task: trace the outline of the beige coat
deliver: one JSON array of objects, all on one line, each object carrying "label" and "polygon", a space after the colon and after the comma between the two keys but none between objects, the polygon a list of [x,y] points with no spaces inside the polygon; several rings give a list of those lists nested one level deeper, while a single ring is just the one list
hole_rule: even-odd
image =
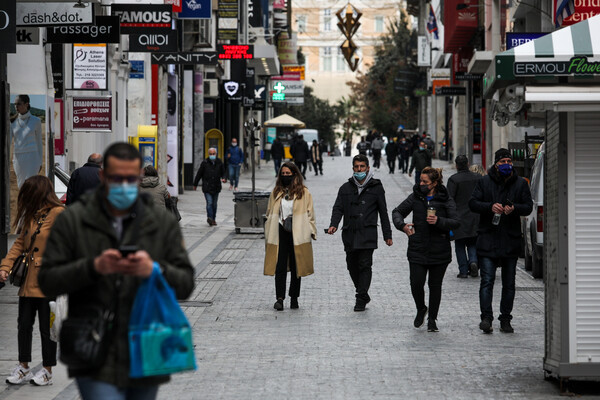
[{"label": "beige coat", "polygon": [[[310,275],[314,273],[313,262],[312,239],[316,240],[316,227],[312,196],[306,187],[304,191],[302,198],[294,200],[292,219],[292,231],[296,264],[297,276],[301,277]],[[278,258],[279,236],[279,219],[282,194],[275,198],[272,191],[269,201],[267,211],[267,219],[265,223],[265,238],[266,250],[264,264],[264,275],[275,275],[276,267]]]},{"label": "beige coat", "polygon": [[[46,246],[46,242],[50,233],[51,228],[56,218],[65,208],[60,206],[56,206],[51,209],[45,219],[39,233],[36,237],[34,245],[33,254],[34,261],[33,265],[29,264],[29,266],[25,282],[19,288],[18,295],[24,297],[45,297],[38,285],[38,273],[42,263],[42,259]],[[0,270],[10,272],[16,258],[29,248],[31,241],[31,237],[37,228],[37,220],[41,214],[39,211],[29,227],[23,229],[6,256],[0,263]]]}]

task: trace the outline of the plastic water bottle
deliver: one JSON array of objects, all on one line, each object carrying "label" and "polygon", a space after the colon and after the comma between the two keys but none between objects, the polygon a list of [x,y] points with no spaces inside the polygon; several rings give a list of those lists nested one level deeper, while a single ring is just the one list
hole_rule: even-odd
[{"label": "plastic water bottle", "polygon": [[492,224],[494,225],[498,225],[499,223],[501,218],[501,214],[497,213],[495,213],[493,217]]}]

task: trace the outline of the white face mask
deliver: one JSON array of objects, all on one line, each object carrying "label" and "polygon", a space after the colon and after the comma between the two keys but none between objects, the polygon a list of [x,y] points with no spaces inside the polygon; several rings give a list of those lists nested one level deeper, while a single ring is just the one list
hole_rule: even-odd
[{"label": "white face mask", "polygon": [[230,144],[234,147],[238,146],[237,145],[237,142],[233,142]]}]

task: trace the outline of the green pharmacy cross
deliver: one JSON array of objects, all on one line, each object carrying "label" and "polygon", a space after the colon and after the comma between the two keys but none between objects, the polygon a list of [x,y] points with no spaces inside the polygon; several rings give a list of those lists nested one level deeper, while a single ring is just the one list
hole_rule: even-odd
[{"label": "green pharmacy cross", "polygon": [[273,94],[273,100],[276,101],[281,101],[285,100],[285,93],[282,92],[287,88],[282,84],[279,80],[273,88],[274,89],[278,92]]}]

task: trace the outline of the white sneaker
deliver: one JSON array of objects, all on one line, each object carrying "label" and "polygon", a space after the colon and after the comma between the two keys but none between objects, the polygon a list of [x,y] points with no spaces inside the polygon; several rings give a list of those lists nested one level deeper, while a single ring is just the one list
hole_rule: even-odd
[{"label": "white sneaker", "polygon": [[52,373],[42,367],[35,375],[30,381],[31,384],[38,386],[43,386],[50,385],[53,383],[52,378]]},{"label": "white sneaker", "polygon": [[10,376],[6,379],[6,383],[13,384],[18,385],[16,384],[21,384],[26,382],[32,378],[31,368],[25,368],[19,363],[13,370]]}]

